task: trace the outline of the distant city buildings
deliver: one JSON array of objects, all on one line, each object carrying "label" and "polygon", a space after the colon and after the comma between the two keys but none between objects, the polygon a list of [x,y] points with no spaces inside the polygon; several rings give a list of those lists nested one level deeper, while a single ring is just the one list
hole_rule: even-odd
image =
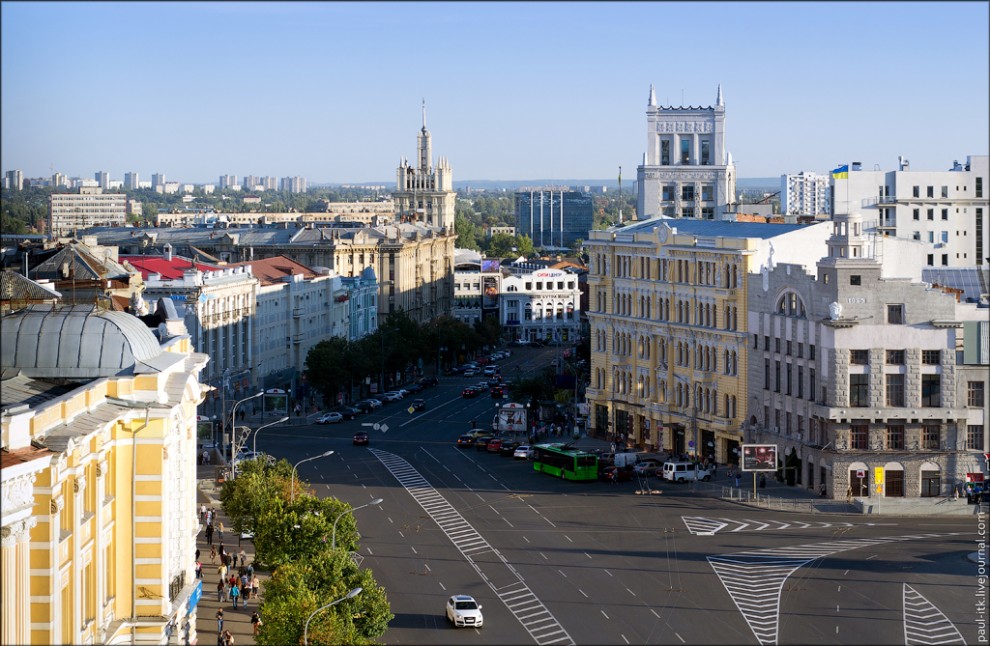
[{"label": "distant city buildings", "polygon": [[279,191],[293,193],[305,193],[307,189],[307,182],[305,178],[297,176],[292,177],[285,177],[281,179]]},{"label": "distant city buildings", "polygon": [[135,190],[140,187],[140,183],[139,174],[136,172],[126,172],[124,175],[124,188],[127,190]]},{"label": "distant city buildings", "polygon": [[105,191],[109,190],[110,186],[110,179],[109,172],[105,171],[98,171],[94,174],[94,178],[100,188]]},{"label": "distant city buildings", "polygon": [[161,173],[152,174],[151,183],[151,189],[157,191],[163,190],[166,179],[165,174]]},{"label": "distant city buildings", "polygon": [[234,190],[235,187],[240,188],[238,184],[236,175],[220,175],[219,178],[219,186],[221,190]]},{"label": "distant city buildings", "polygon": [[19,170],[12,170],[10,171],[6,171],[4,175],[4,188],[8,190],[23,190],[24,182],[23,172]]},{"label": "distant city buildings", "polygon": [[802,171],[796,174],[785,174],[781,176],[780,193],[781,214],[789,216],[805,216],[810,217],[831,215],[831,188],[829,175],[825,175]]},{"label": "distant city buildings", "polygon": [[576,240],[587,239],[589,231],[593,228],[594,200],[590,193],[567,190],[541,189],[522,190],[515,193],[516,230],[521,234],[530,237],[537,248],[568,248],[573,246]]},{"label": "distant city buildings", "polygon": [[654,89],[651,85],[647,109],[647,147],[642,164],[637,168],[638,192],[637,218],[644,219],[660,215],[673,218],[691,218],[711,220],[724,220],[730,204],[735,201],[736,173],[732,158],[725,145],[725,108],[720,85],[717,94],[715,106],[703,107],[684,107],[658,106]]}]

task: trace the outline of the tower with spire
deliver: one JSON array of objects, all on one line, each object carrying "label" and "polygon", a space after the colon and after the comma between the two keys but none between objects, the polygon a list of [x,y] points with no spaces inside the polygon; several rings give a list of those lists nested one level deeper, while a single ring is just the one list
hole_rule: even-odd
[{"label": "tower with spire", "polygon": [[637,167],[638,201],[637,215],[642,219],[659,216],[717,220],[731,219],[730,207],[735,201],[735,167],[725,145],[725,108],[721,84],[717,88],[715,106],[663,106],[658,104],[655,87],[651,83],[647,106],[647,145],[642,164]]},{"label": "tower with spire", "polygon": [[431,136],[426,123],[426,107],[424,99],[422,106],[422,126],[417,138],[417,167],[412,167],[406,158],[401,158],[397,173],[397,183],[393,198],[399,218],[406,221],[416,221],[452,231],[454,227],[456,196],[452,184],[452,171],[448,159],[441,157],[434,163],[432,156],[432,147]]}]

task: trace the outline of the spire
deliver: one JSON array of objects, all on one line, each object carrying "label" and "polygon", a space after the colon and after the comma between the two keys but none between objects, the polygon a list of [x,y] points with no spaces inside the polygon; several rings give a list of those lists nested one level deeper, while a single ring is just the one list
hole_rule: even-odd
[{"label": "spire", "polygon": [[656,97],[654,85],[651,83],[650,87],[650,91],[648,103],[648,107],[656,107]]},{"label": "spire", "polygon": [[422,127],[423,131],[426,131],[426,115],[425,98],[423,98],[422,103],[422,123],[423,123]]},{"label": "spire", "polygon": [[721,84],[718,84],[717,97],[716,102],[716,106],[724,106],[723,96],[722,93]]}]

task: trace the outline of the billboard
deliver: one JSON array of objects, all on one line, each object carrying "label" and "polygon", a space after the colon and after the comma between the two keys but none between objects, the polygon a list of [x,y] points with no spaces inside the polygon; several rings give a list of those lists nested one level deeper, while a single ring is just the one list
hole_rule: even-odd
[{"label": "billboard", "polygon": [[777,445],[773,444],[744,444],[741,446],[742,452],[742,471],[777,471]]},{"label": "billboard", "polygon": [[481,273],[500,273],[500,267],[501,259],[481,259]]},{"label": "billboard", "polygon": [[496,276],[483,276],[483,296],[482,307],[485,309],[498,309],[499,292],[498,289],[498,280]]}]

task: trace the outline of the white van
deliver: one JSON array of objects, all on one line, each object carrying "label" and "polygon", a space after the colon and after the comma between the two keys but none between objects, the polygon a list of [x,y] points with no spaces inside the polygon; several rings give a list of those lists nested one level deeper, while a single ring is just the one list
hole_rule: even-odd
[{"label": "white van", "polygon": [[699,464],[691,462],[666,462],[663,466],[663,479],[674,482],[685,482],[696,479],[707,481],[711,480],[711,474],[709,470],[704,468]]}]

